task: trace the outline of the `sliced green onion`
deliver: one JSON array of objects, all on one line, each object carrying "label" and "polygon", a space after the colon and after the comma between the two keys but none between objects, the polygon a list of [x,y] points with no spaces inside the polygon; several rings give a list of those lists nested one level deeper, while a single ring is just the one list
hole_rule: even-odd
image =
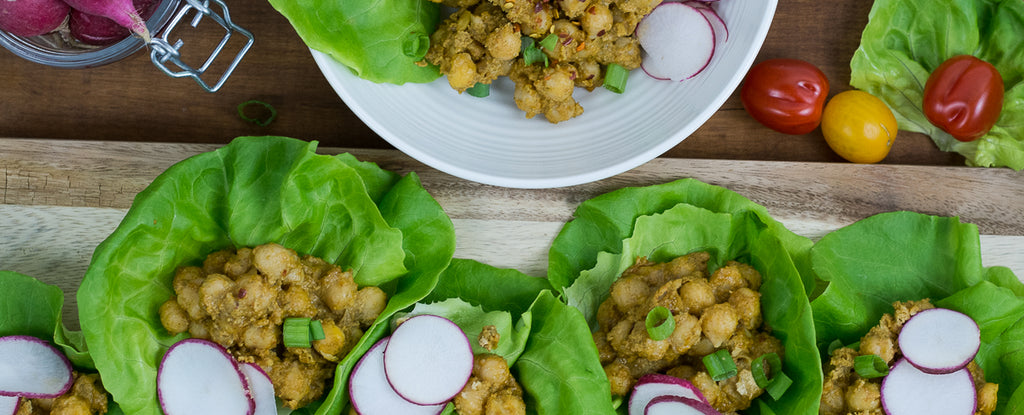
[{"label": "sliced green onion", "polygon": [[[250,100],[242,103],[237,106],[237,114],[245,121],[250,122],[259,126],[264,127],[270,124],[276,117],[277,113],[273,106],[265,102],[257,100]],[[251,116],[247,114],[252,107],[257,107],[256,111],[260,113],[255,116]]]},{"label": "sliced green onion", "polygon": [[764,389],[774,399],[778,400],[794,381],[782,372],[782,365],[781,358],[775,353],[767,353],[756,358],[751,364],[751,369],[755,382],[759,388]]},{"label": "sliced green onion", "polygon": [[834,354],[836,350],[837,350],[844,347],[844,345],[841,340],[837,339],[832,341],[829,345],[827,350],[827,354],[830,356]]},{"label": "sliced green onion", "polygon": [[543,38],[539,43],[540,47],[546,50],[553,51],[557,45],[558,38],[556,34],[552,33]]},{"label": "sliced green onion", "polygon": [[758,387],[765,389],[777,373],[781,373],[781,369],[782,365],[780,357],[775,353],[767,353],[756,358],[751,364],[751,368],[754,379]]},{"label": "sliced green onion", "polygon": [[770,383],[764,389],[773,399],[778,400],[793,383],[793,380],[784,373],[780,372],[775,375]]},{"label": "sliced green onion", "polygon": [[476,97],[481,98],[489,96],[489,84],[480,83],[478,82],[472,87],[466,89],[466,92],[470,95]]},{"label": "sliced green onion", "polygon": [[604,87],[609,90],[616,93],[623,93],[625,90],[627,79],[628,79],[629,71],[619,64],[613,63],[607,64],[604,82]]},{"label": "sliced green onion", "polygon": [[528,36],[524,36],[522,39],[521,53],[525,64],[529,66],[535,63],[542,62],[546,68],[549,64],[548,56],[537,46],[537,42],[532,38]]},{"label": "sliced green onion", "polygon": [[430,46],[430,37],[424,33],[412,32],[405,37],[402,44],[403,54],[408,57],[419,60],[424,58]]},{"label": "sliced green onion", "polygon": [[309,326],[311,339],[314,341],[324,340],[326,337],[321,320],[312,320]]},{"label": "sliced green onion", "polygon": [[652,340],[658,341],[666,339],[672,334],[675,329],[675,322],[670,310],[663,306],[659,306],[653,308],[648,314],[645,321],[646,328],[649,336]]},{"label": "sliced green onion", "polygon": [[854,360],[854,371],[861,377],[867,379],[887,376],[889,370],[888,365],[882,358],[877,355],[872,354],[870,355],[863,355],[857,356]]},{"label": "sliced green onion", "polygon": [[307,348],[311,347],[310,334],[310,325],[311,319],[307,318],[299,318],[286,318],[283,323],[282,332],[283,342],[286,347],[294,347]]},{"label": "sliced green onion", "polygon": [[727,350],[721,349],[711,354],[707,355],[702,359],[705,367],[708,373],[714,381],[721,381],[735,376],[738,372],[735,362]]}]

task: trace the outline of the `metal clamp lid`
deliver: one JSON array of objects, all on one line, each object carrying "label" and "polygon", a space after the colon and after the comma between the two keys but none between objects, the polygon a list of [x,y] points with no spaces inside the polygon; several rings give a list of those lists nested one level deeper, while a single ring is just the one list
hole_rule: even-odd
[{"label": "metal clamp lid", "polygon": [[[154,36],[147,45],[151,48],[151,61],[168,75],[176,78],[191,77],[207,92],[215,92],[220,89],[253,44],[254,38],[250,32],[232,22],[229,15],[227,6],[220,0],[186,0],[187,4],[183,6],[169,23],[161,36]],[[190,23],[193,28],[197,27],[204,15],[210,18],[227,31],[224,36],[202,66],[195,68],[183,62],[179,50],[184,43],[180,38],[172,44],[169,40],[170,34],[177,25],[191,10],[195,10],[195,14],[192,18]],[[249,38],[215,84],[211,87],[202,77],[225,47],[234,32]],[[222,13],[218,14],[209,7],[211,2],[215,3],[220,6]],[[165,64],[172,63],[181,70],[176,71],[172,70]]]}]

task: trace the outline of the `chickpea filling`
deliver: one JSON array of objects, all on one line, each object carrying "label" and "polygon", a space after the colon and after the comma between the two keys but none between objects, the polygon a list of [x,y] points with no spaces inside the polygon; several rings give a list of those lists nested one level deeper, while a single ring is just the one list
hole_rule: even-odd
[{"label": "chickpea filling", "polygon": [[108,412],[108,395],[103,387],[98,374],[85,374],[73,372],[74,382],[70,390],[60,397],[48,399],[22,399],[15,415],[101,415]]},{"label": "chickpea filling", "polygon": [[[772,353],[783,356],[782,342],[771,335],[762,318],[760,286],[762,276],[753,267],[731,260],[708,276],[707,265],[711,255],[707,252],[696,252],[662,263],[655,263],[641,257],[612,285],[609,298],[598,307],[597,318],[599,328],[593,335],[602,364],[611,384],[612,395],[628,396],[639,377],[651,373],[662,373],[688,380],[699,389],[713,407],[723,413],[731,413],[748,408],[765,390],[757,386],[751,367],[754,359]],[[671,312],[676,328],[663,341],[650,338],[645,322],[648,313],[656,307],[665,307]],[[719,350],[726,350],[736,363],[737,375],[716,382],[704,366],[702,358]]]},{"label": "chickpea filling", "polygon": [[[281,401],[292,409],[300,408],[322,396],[338,362],[346,356],[385,307],[388,298],[381,289],[371,286],[359,288],[351,273],[312,255],[301,257],[293,250],[271,243],[250,248],[228,249],[209,254],[201,266],[184,266],[177,269],[173,281],[175,296],[161,306],[159,312],[162,325],[172,334],[188,332],[192,337],[211,340],[224,346],[238,361],[258,364],[269,376]],[[312,348],[285,347],[282,342],[282,324],[286,318],[308,318],[322,322],[325,338],[312,342]]]},{"label": "chickpea filling", "polygon": [[[639,21],[659,4],[661,0],[431,0],[458,9],[441,23],[432,35],[425,61],[439,66],[452,88],[460,92],[479,84],[490,84],[501,76],[507,76],[515,83],[514,102],[530,118],[542,113],[551,124],[565,121],[583,113],[583,108],[573,97],[574,87],[583,87],[589,91],[603,84],[607,65],[616,64],[627,70],[639,68],[641,60],[641,50],[634,32]],[[543,49],[547,62],[527,64],[521,56],[524,38],[539,42],[552,35],[551,46]]]},{"label": "chickpea filling", "polygon": [[[877,355],[890,367],[900,356],[898,342],[898,336],[904,324],[914,315],[921,311],[934,308],[928,299],[917,301],[895,302],[893,313],[883,315],[877,326],[873,327],[861,339],[856,349],[849,347],[842,347],[833,351],[825,370],[825,377],[819,415],[884,415],[880,392],[882,377],[866,379],[860,376],[855,370],[855,358],[861,355]],[[968,366],[977,394],[977,405],[975,415],[990,415],[996,409],[998,385],[986,382],[983,371],[973,360]]]}]

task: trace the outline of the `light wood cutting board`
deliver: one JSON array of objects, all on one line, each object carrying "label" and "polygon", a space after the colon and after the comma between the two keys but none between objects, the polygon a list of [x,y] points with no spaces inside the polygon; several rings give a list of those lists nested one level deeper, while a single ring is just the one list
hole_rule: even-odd
[{"label": "light wood cutting board", "polygon": [[[393,150],[321,148],[323,154],[350,152],[361,160],[377,162],[382,168],[403,173],[415,170],[425,186],[451,216],[456,227],[457,257],[475,259],[500,267],[515,268],[537,277],[545,274],[549,244],[580,202],[620,187],[652,185],[689,177],[731,189],[766,207],[772,215],[795,232],[816,239],[830,231],[874,214],[902,209],[958,218],[977,225],[982,235],[983,264],[1010,266],[1018,276],[1024,276],[1024,172],[982,168],[711,160],[659,158],[622,175],[592,183],[557,189],[509,189],[473,183],[439,172]],[[73,328],[77,325],[74,294],[95,247],[114,230],[136,195],[167,167],[192,155],[215,149],[215,145],[126,142],[97,142],[0,138],[0,237],[0,269],[20,272],[61,287],[66,293],[65,318]]]}]

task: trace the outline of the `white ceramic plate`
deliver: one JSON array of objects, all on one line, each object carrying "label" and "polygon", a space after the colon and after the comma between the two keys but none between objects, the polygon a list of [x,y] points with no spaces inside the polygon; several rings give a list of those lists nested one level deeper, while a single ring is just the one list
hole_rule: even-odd
[{"label": "white ceramic plate", "polygon": [[599,87],[592,92],[578,88],[574,95],[585,111],[581,116],[553,125],[541,116],[527,119],[512,100],[513,84],[506,77],[492,84],[490,96],[482,99],[453,91],[443,77],[428,84],[378,84],[358,78],[353,72],[327,55],[316,51],[312,53],[323,74],[346,104],[360,119],[397,149],[436,169],[467,180],[499,186],[521,188],[552,188],[586,183],[619,174],[649,161],[675,146],[710,118],[739,85],[764,41],[775,12],[777,0],[722,0],[715,6],[730,30],[729,39],[719,46],[708,68],[696,77],[682,82],[660,81],[649,77],[640,70],[631,71],[624,94],[619,95]]}]

